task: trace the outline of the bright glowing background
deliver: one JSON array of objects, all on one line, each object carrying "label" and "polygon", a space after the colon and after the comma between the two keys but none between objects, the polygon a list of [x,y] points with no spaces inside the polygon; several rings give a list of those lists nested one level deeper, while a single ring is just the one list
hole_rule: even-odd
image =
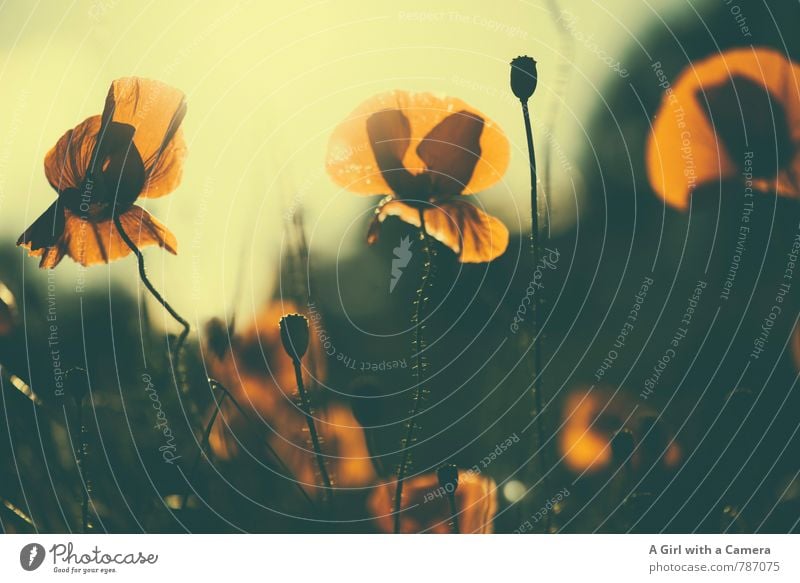
[{"label": "bright glowing background", "polygon": [[[688,10],[683,1],[655,0],[649,2],[562,0],[561,9],[573,12],[572,27],[586,42],[575,42],[570,85],[564,94],[555,95],[564,45],[545,1],[372,2],[353,0],[302,2],[125,2],[118,0],[88,0],[76,2],[13,0],[0,4],[0,213],[4,245],[10,243],[55,197],[43,175],[42,158],[62,133],[90,115],[99,114],[111,79],[132,75],[156,78],[184,90],[190,107],[184,126],[190,150],[182,185],[173,195],[145,205],[176,234],[180,245],[177,258],[154,249],[145,252],[152,279],[193,324],[230,310],[235,278],[243,277],[245,293],[237,310],[249,311],[264,298],[275,275],[285,213],[299,203],[305,210],[313,260],[332,260],[364,243],[364,231],[357,222],[371,201],[336,190],[323,171],[328,134],[357,104],[374,93],[395,88],[436,91],[461,97],[498,122],[512,141],[512,163],[504,183],[481,196],[489,211],[503,217],[511,230],[525,230],[528,194],[525,144],[519,109],[508,91],[509,59],[523,53],[539,60],[540,83],[531,109],[536,120],[540,158],[544,155],[543,119],[559,100],[562,106],[555,142],[572,167],[572,173],[556,172],[552,203],[555,227],[568,229],[575,218],[575,201],[570,179],[580,186],[577,164],[589,144],[583,129],[604,88],[623,81],[591,50],[593,42],[624,67],[627,50],[658,16],[669,23]],[[116,276],[136,286],[136,262],[132,259],[90,269],[90,281],[103,286]],[[66,258],[57,270],[61,287],[72,287],[77,266]]]}]

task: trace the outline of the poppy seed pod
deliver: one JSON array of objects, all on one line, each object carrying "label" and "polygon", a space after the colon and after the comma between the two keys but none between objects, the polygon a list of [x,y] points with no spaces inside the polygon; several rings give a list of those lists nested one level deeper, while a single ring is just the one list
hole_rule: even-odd
[{"label": "poppy seed pod", "polygon": [[512,60],[511,65],[510,83],[512,91],[517,98],[525,103],[533,94],[537,86],[538,76],[536,65],[536,61],[532,58],[527,56],[519,56]]},{"label": "poppy seed pod", "polygon": [[309,333],[308,322],[305,316],[298,314],[290,314],[283,316],[280,320],[280,333],[281,339],[284,349],[293,360],[299,361],[305,354],[308,348],[309,342]]},{"label": "poppy seed pod", "polygon": [[437,469],[437,476],[440,487],[445,489],[449,493],[454,493],[458,487],[458,468],[453,464],[444,464]]}]

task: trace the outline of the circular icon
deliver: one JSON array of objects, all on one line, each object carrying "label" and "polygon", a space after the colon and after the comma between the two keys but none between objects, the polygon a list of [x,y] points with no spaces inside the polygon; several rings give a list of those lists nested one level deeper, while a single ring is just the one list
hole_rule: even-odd
[{"label": "circular icon", "polygon": [[43,546],[37,543],[30,543],[23,547],[20,553],[20,563],[23,569],[27,571],[32,571],[41,566],[45,558],[45,550]]}]

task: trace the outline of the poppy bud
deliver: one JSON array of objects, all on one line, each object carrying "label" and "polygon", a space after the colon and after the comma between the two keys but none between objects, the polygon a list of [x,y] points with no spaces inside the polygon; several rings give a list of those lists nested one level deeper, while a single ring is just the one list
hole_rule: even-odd
[{"label": "poppy bud", "polygon": [[453,464],[444,464],[437,469],[437,477],[439,482],[439,486],[449,493],[454,493],[458,486],[458,468]]},{"label": "poppy bud", "polygon": [[305,354],[308,348],[309,342],[309,333],[308,322],[305,316],[298,314],[290,314],[283,316],[280,320],[280,333],[281,339],[284,349],[293,360],[299,361]]},{"label": "poppy bud", "polygon": [[532,58],[527,56],[520,56],[512,60],[511,67],[510,83],[512,91],[517,98],[525,103],[533,94],[537,86],[538,76],[536,65],[536,61]]}]

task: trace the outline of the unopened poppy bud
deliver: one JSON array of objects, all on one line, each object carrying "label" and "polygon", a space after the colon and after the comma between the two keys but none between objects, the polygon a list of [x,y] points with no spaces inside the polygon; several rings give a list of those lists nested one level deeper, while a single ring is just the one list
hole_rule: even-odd
[{"label": "unopened poppy bud", "polygon": [[437,477],[439,482],[439,486],[449,493],[454,493],[458,486],[458,470],[456,465],[452,464],[444,464],[437,469]]},{"label": "unopened poppy bud", "polygon": [[280,321],[280,331],[281,339],[284,349],[291,358],[298,361],[304,356],[308,348],[309,342],[309,333],[308,322],[305,316],[298,314],[289,314],[282,317]]},{"label": "unopened poppy bud", "polygon": [[536,65],[536,61],[532,58],[527,56],[519,56],[512,60],[511,65],[510,83],[512,91],[517,98],[524,102],[528,100],[533,94],[537,86],[538,76]]}]

